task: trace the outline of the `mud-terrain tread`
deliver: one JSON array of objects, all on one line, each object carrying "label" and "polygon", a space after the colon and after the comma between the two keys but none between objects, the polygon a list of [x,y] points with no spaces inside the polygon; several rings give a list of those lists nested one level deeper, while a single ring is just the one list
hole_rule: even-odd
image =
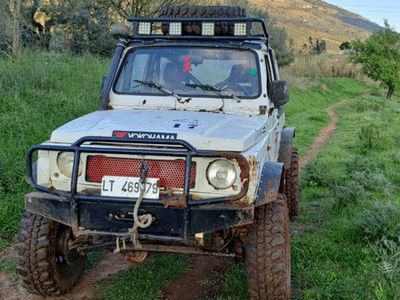
[{"label": "mud-terrain tread", "polygon": [[277,200],[257,208],[255,212],[255,222],[248,229],[248,236],[245,242],[246,256],[246,267],[248,275],[248,289],[250,300],[273,299],[290,299],[290,278],[291,274],[290,267],[290,236],[288,210],[285,195],[279,194]]},{"label": "mud-terrain tread", "polygon": [[[246,16],[246,10],[238,6],[194,6],[184,5],[182,6],[169,6],[162,9],[160,13],[160,17],[173,18],[221,18],[244,17]],[[187,35],[201,35],[201,25],[197,22],[184,22],[182,28],[182,34]],[[219,22],[215,24],[215,36],[224,35],[233,35],[234,29],[233,25],[225,22]],[[168,26],[163,23],[162,29],[164,34],[168,34]]]},{"label": "mud-terrain tread", "polygon": [[286,170],[285,177],[285,194],[287,198],[289,213],[290,218],[301,215],[300,205],[299,184],[299,156],[297,148],[292,148],[291,157],[291,162],[290,169]]},{"label": "mud-terrain tread", "polygon": [[24,220],[19,223],[21,231],[17,236],[19,241],[16,248],[18,255],[18,263],[17,270],[20,275],[22,281],[22,285],[28,292],[39,295],[46,296],[57,296],[67,292],[74,286],[83,270],[83,266],[75,271],[79,273],[73,284],[65,284],[59,277],[55,268],[55,258],[50,247],[55,247],[54,243],[51,242],[55,237],[59,223],[38,215],[32,214],[28,212],[23,212]]}]

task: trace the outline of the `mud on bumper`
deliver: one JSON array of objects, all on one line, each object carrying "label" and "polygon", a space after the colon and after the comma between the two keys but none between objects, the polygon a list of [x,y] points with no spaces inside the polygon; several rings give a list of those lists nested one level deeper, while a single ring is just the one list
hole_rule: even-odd
[{"label": "mud on bumper", "polygon": [[[139,236],[140,240],[187,242],[190,236],[196,233],[213,231],[248,224],[253,221],[254,206],[242,207],[231,204],[209,204],[186,207],[170,207],[166,208],[160,203],[143,203],[140,208],[140,213],[150,213],[153,217],[153,224],[148,228],[139,230]],[[35,192],[26,195],[25,202],[26,210],[36,214],[42,215],[48,218],[72,227],[76,235],[111,236],[129,236],[128,231],[133,225],[132,215],[134,203],[116,203],[112,201],[101,200],[88,202],[80,201],[79,206],[73,207],[67,199],[46,193]]]}]

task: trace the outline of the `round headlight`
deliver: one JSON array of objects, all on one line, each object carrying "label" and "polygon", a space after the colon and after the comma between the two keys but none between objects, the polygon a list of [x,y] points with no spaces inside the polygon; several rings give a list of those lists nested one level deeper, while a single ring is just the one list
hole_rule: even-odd
[{"label": "round headlight", "polygon": [[235,183],[237,176],[235,165],[230,161],[223,159],[219,159],[221,160],[216,160],[211,163],[210,164],[207,169],[207,176],[209,183],[213,186],[218,189],[226,189],[230,187]]},{"label": "round headlight", "polygon": [[[74,153],[70,152],[61,152],[58,156],[57,160],[57,164],[59,169],[62,174],[68,177],[72,177],[73,166],[74,158]],[[82,162],[80,161],[79,163],[78,176],[80,176],[82,171]]]}]

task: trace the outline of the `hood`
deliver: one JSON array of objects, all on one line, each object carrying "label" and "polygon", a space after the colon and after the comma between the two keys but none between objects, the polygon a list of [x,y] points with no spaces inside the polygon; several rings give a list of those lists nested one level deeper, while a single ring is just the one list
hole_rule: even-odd
[{"label": "hood", "polygon": [[84,136],[125,137],[145,138],[176,139],[185,140],[199,150],[244,151],[256,143],[265,131],[267,116],[240,116],[221,113],[177,111],[155,110],[109,110],[107,111],[97,111],[81,117],[66,124],[53,131],[50,142],[59,143],[72,143]]}]

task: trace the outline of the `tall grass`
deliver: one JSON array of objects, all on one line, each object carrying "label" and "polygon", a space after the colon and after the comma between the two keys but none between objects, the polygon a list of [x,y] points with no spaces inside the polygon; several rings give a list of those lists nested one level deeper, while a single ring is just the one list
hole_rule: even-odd
[{"label": "tall grass", "polygon": [[294,63],[284,69],[286,74],[293,76],[308,77],[317,77],[321,78],[330,77],[343,77],[359,79],[362,78],[359,66],[356,66],[351,63],[346,55],[334,55],[330,54],[312,55],[308,55],[300,54],[296,56]]},{"label": "tall grass", "polygon": [[0,246],[8,243],[16,231],[16,225],[21,217],[22,207],[24,194],[31,190],[25,182],[24,174],[25,170],[25,155],[29,147],[42,142],[48,139],[53,129],[83,114],[96,109],[101,77],[107,71],[108,62],[91,56],[76,57],[64,54],[29,52],[24,52],[14,59],[0,59]]}]

